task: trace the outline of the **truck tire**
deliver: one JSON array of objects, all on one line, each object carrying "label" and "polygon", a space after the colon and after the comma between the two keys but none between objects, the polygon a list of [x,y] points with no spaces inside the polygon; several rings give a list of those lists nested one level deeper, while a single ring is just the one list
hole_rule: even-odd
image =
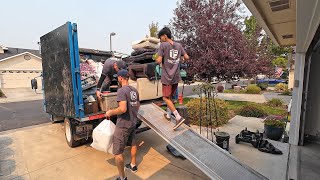
[{"label": "truck tire", "polygon": [[69,118],[65,118],[64,122],[65,136],[67,143],[69,146],[69,147],[73,148],[80,145],[80,141],[76,141],[74,138],[74,126],[70,119]]}]

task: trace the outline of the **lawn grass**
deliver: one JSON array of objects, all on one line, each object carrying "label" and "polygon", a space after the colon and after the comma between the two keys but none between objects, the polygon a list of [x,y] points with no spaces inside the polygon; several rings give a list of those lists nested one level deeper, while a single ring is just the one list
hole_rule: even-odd
[{"label": "lawn grass", "polygon": [[266,104],[256,103],[252,102],[238,101],[231,101],[227,100],[226,102],[228,102],[228,109],[234,111],[237,115],[237,111],[238,111],[244,106],[249,104],[253,104],[259,106],[269,115],[274,115],[285,116],[286,114],[286,109],[282,107],[273,107],[269,106]]}]

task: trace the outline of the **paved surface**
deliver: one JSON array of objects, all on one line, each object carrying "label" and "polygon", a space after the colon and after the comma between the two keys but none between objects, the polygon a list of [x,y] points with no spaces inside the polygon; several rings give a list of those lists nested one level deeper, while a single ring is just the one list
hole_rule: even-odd
[{"label": "paved surface", "polygon": [[[117,171],[113,156],[96,150],[92,148],[88,145],[84,145],[76,148],[69,148],[65,140],[63,127],[59,124],[47,124],[36,127],[28,128],[21,130],[12,131],[9,133],[0,133],[0,179],[5,179],[46,180],[74,179],[79,180],[96,179],[100,180],[107,179],[116,179],[117,175]],[[182,160],[174,157],[168,153],[165,147],[166,143],[151,130],[137,135],[137,142],[145,141],[139,149],[137,161],[139,169],[137,173],[127,172],[128,179],[132,180],[141,179],[153,179],[157,180],[170,179],[180,180],[205,179],[209,179],[200,170],[187,160]],[[129,162],[129,149],[125,149],[125,161]]]},{"label": "paved surface", "polygon": [[[285,104],[289,104],[291,97],[291,96],[278,95],[277,93],[273,93],[255,94],[243,94],[225,93],[218,93],[218,94],[217,98],[225,100],[244,101],[260,103],[264,103],[273,98],[277,98],[283,100]],[[195,98],[199,97],[197,96],[199,95],[192,95],[188,97]]]},{"label": "paved surface", "polygon": [[43,99],[43,95],[41,90],[37,90],[37,94],[35,91],[30,88],[17,88],[13,89],[2,89],[3,92],[6,96],[6,98],[0,98],[0,103],[6,103],[15,102],[28,101],[39,100]]},{"label": "paved surface", "polygon": [[299,177],[298,179],[310,180],[319,179],[320,175],[319,168],[320,170],[320,153],[319,155],[320,149],[320,144],[309,143],[305,143],[305,145],[303,146],[299,146],[300,155],[298,157],[301,159],[298,159],[300,165],[297,170],[298,170]]},{"label": "paved surface", "polygon": [[[249,131],[254,131],[258,130],[263,133],[264,126],[261,119],[257,118],[249,118],[240,116],[236,116],[230,120],[227,124],[219,128],[219,131],[223,131],[230,134],[229,146],[230,146],[229,150],[232,155],[238,159],[243,163],[249,166],[266,177],[271,180],[285,180],[286,178],[287,165],[289,152],[289,144],[279,142],[275,141],[269,140],[274,146],[280,149],[283,153],[283,155],[275,155],[261,152],[250,144],[245,143],[235,144],[235,136],[247,127]],[[202,128],[201,136],[207,137],[207,128]],[[200,133],[200,128],[197,126],[191,126],[196,132]],[[209,139],[212,140],[211,129],[209,129],[208,134]],[[213,141],[215,138],[213,135]],[[216,129],[212,131],[217,131]]]},{"label": "paved surface", "polygon": [[12,129],[20,128],[28,126],[35,125],[43,123],[50,122],[50,120],[48,116],[43,110],[43,105],[42,100],[39,100],[35,101],[28,101],[22,102],[8,103],[4,103],[0,104],[0,132]]}]

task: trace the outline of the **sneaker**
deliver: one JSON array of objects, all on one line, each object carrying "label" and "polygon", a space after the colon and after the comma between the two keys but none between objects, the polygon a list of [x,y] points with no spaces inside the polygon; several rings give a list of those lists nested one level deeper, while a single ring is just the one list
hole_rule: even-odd
[{"label": "sneaker", "polygon": [[171,121],[171,120],[172,119],[167,117],[167,113],[164,113],[164,116],[166,120]]},{"label": "sneaker", "polygon": [[173,130],[175,130],[183,124],[185,120],[182,116],[180,120],[176,120],[176,124],[173,128]]},{"label": "sneaker", "polygon": [[[121,180],[121,178],[119,177],[115,180]],[[126,176],[124,179],[124,180],[128,180]]]},{"label": "sneaker", "polygon": [[128,164],[127,165],[126,163],[125,168],[132,171],[133,172],[137,172],[138,168],[137,170],[137,166],[133,166],[133,168],[130,163]]}]

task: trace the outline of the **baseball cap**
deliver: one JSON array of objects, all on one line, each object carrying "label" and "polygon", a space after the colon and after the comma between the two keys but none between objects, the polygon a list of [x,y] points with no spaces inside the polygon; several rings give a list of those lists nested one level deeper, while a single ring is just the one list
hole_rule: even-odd
[{"label": "baseball cap", "polygon": [[124,69],[128,68],[127,67],[127,65],[123,60],[120,60],[116,61],[116,64],[119,69],[119,70]]},{"label": "baseball cap", "polygon": [[122,69],[118,71],[118,73],[113,76],[115,77],[129,77],[129,73],[128,70],[124,69]]}]

